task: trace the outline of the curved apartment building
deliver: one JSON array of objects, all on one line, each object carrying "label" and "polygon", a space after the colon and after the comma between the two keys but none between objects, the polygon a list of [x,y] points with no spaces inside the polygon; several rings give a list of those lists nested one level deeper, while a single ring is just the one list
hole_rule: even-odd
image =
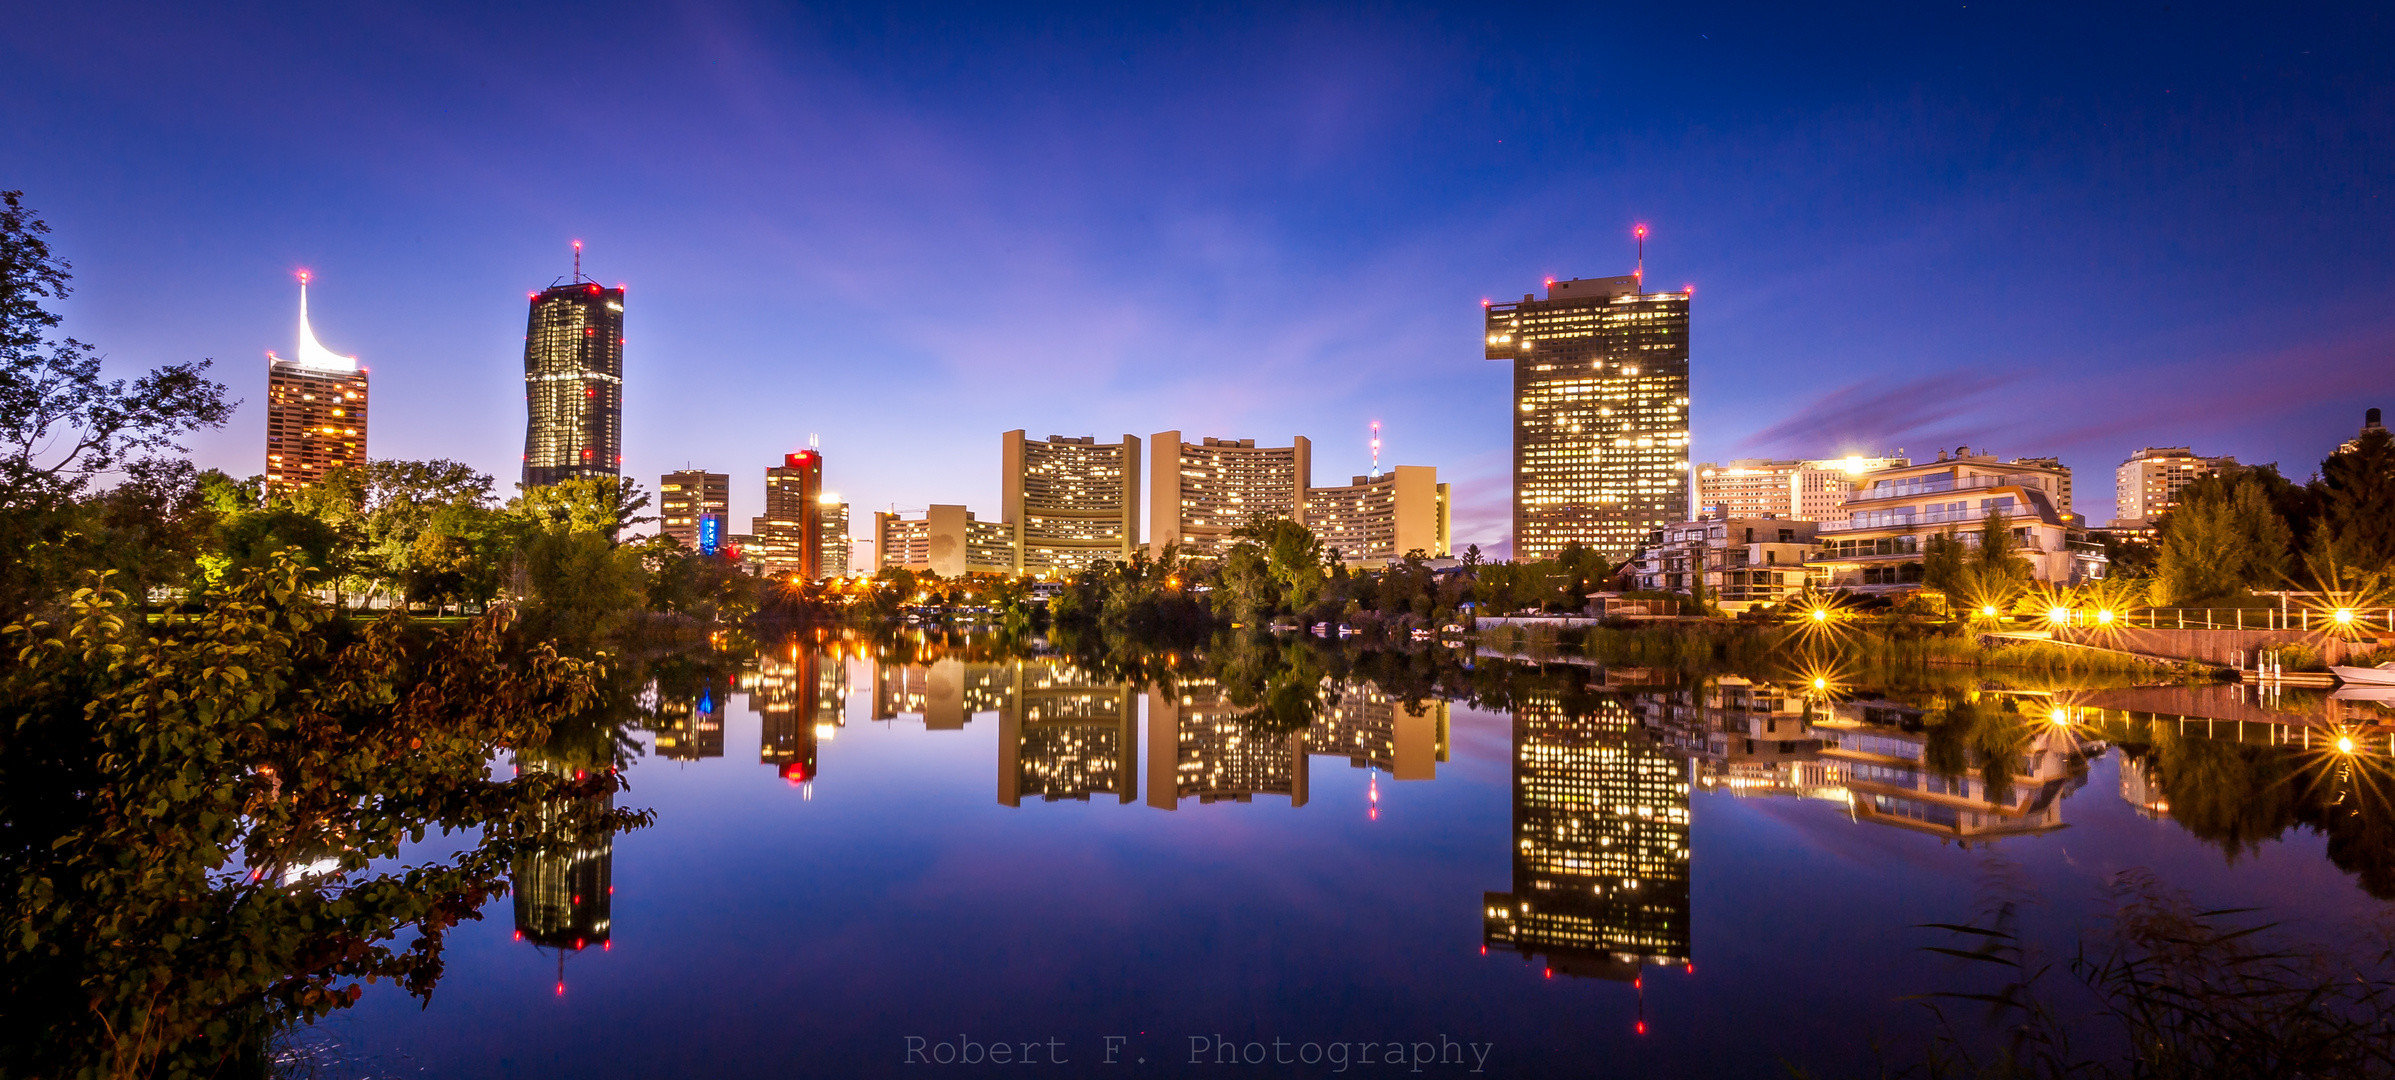
[{"label": "curved apartment building", "polygon": [[1311,484],[1311,448],[1309,439],[1297,435],[1290,446],[1258,447],[1253,439],[1230,440],[1208,437],[1197,443],[1183,442],[1180,431],[1165,431],[1150,437],[1150,553],[1159,555],[1167,545],[1179,544],[1182,555],[1213,558],[1228,548],[1230,535],[1258,514],[1305,523],[1306,493]]},{"label": "curved apartment building", "polygon": [[1100,444],[1092,437],[1049,436],[1045,441],[1029,441],[1022,429],[1004,432],[1002,453],[1003,523],[1012,530],[1017,572],[1050,576],[1072,576],[1102,561],[1127,562],[1139,542],[1139,438],[1126,434],[1116,443]]}]

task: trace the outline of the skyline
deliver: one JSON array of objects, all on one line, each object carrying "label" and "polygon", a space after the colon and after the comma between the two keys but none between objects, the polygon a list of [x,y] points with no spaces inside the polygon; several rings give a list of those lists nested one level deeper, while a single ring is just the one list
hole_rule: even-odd
[{"label": "skyline", "polygon": [[2074,20],[2072,37],[1960,10],[1819,23],[1775,12],[1624,13],[1555,25],[1581,63],[1517,56],[1467,17],[1415,12],[1364,20],[1121,13],[1033,22],[881,12],[774,16],[721,7],[595,18],[539,52],[517,16],[484,16],[444,39],[435,13],[115,14],[107,7],[30,14],[0,91],[43,107],[0,139],[78,279],[64,329],[108,352],[114,372],[211,355],[243,406],[229,427],[191,441],[197,462],[244,477],[260,470],[267,350],[285,345],[290,272],[313,269],[319,333],[375,366],[377,458],[455,457],[508,483],[522,414],[515,294],[566,274],[570,240],[585,240],[593,278],[630,286],[623,473],[643,483],[688,464],[734,475],[732,521],[763,510],[754,473],[818,432],[841,467],[825,484],[862,509],[959,502],[997,517],[996,432],[1100,436],[1172,428],[1225,438],[1311,436],[1329,478],[1368,471],[1367,424],[1383,421],[1384,462],[1434,464],[1457,490],[1454,543],[1497,552],[1509,512],[1506,367],[1472,355],[1477,306],[1562,278],[1628,273],[1639,222],[1654,287],[1697,286],[1691,351],[1695,461],[1986,446],[2006,456],[2058,454],[2075,469],[2082,510],[2108,518],[2114,467],[2139,447],[2183,445],[2304,476],[2395,389],[2387,200],[2366,189],[2395,101],[2372,72],[2385,17],[2357,10],[2248,26],[2176,5]]}]

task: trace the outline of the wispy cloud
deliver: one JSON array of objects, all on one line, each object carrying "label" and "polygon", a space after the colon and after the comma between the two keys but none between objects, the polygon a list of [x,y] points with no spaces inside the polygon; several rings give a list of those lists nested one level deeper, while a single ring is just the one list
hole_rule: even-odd
[{"label": "wispy cloud", "polygon": [[1953,440],[1966,441],[1995,429],[2005,419],[1988,409],[1989,398],[2007,383],[2008,376],[1989,373],[1948,372],[1906,382],[1863,381],[1844,386],[1819,397],[1788,418],[1758,431],[1735,444],[1740,453],[1820,456],[1851,449],[1892,449],[1909,442],[1927,445]]}]

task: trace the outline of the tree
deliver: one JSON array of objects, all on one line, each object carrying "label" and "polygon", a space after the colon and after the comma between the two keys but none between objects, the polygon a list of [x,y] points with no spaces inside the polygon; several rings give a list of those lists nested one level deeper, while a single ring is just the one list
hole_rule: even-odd
[{"label": "tree", "polygon": [[[2319,479],[2312,487],[2317,496],[2320,515],[2311,546],[2315,564],[2333,565],[2372,574],[2395,570],[2395,439],[2384,429],[2371,429],[2323,462]],[[2322,583],[2334,589],[2340,583]]]},{"label": "tree", "polygon": [[553,486],[519,486],[520,495],[507,506],[510,514],[539,529],[598,533],[613,542],[625,527],[655,519],[638,514],[650,504],[650,497],[640,491],[636,481],[619,477],[587,476],[569,478]]},{"label": "tree", "polygon": [[226,401],[226,387],[203,377],[213,361],[160,366],[132,382],[103,380],[98,350],[74,339],[49,337],[62,320],[43,305],[69,295],[70,265],[52,252],[46,239],[49,227],[23,205],[21,191],[0,192],[0,507],[51,507],[80,493],[93,477],[144,456],[180,451],[178,439],[191,431],[222,426],[238,403]]},{"label": "tree", "polygon": [[2232,597],[2242,590],[2283,581],[2289,569],[2294,538],[2288,522],[2272,507],[2267,481],[2255,475],[2261,470],[2239,470],[2195,482],[2182,491],[2179,502],[2161,518],[2157,569],[2158,604],[2185,605]]}]

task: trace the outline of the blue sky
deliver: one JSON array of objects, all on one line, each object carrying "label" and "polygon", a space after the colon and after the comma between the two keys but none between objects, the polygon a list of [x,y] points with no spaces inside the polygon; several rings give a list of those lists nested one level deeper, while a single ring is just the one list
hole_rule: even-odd
[{"label": "blue sky", "polygon": [[1385,423],[1386,463],[1435,464],[1458,491],[1457,540],[1500,549],[1507,531],[1508,369],[1479,359],[1479,300],[1630,268],[1630,226],[1648,223],[1650,281],[1695,285],[1693,411],[1698,459],[1971,446],[2065,458],[2084,514],[2109,518],[2112,467],[2138,446],[2186,444],[2307,475],[2372,405],[2395,406],[2395,213],[2386,196],[2395,118],[2388,15],[2363,5],[2255,9],[2183,5],[1604,6],[1529,8],[1057,7],[318,5],[217,10],[96,4],[17,6],[0,41],[0,187],[25,189],[79,275],[68,326],[126,370],[207,355],[246,404],[230,427],[194,441],[199,461],[247,476],[262,458],[263,352],[292,347],[295,269],[312,269],[318,335],[374,372],[373,455],[464,459],[512,483],[521,451],[523,295],[566,273],[576,238],[594,278],[628,285],[625,472],[646,482],[686,463],[735,474],[735,521],[761,511],[761,469],[820,434],[832,487],[864,510],[962,501],[995,518],[1000,432],[1314,438],[1318,484],[1364,470],[1367,423]]}]

